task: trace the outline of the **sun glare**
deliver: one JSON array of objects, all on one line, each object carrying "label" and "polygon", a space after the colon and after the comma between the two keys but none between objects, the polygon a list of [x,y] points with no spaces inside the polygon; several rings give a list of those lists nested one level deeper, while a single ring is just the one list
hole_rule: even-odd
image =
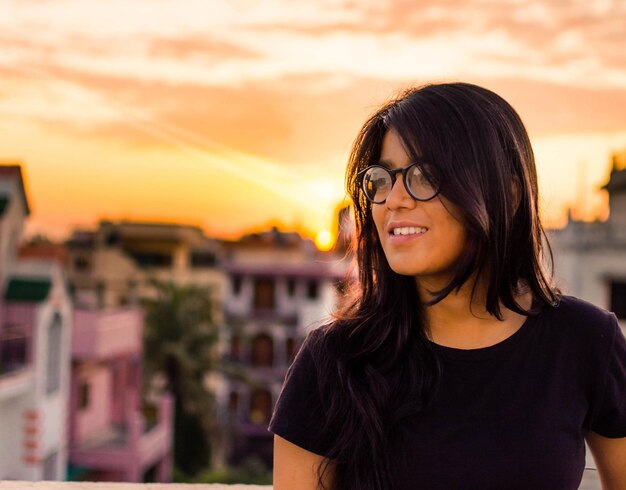
[{"label": "sun glare", "polygon": [[327,251],[331,249],[334,243],[332,234],[329,230],[323,229],[318,232],[315,238],[315,243],[318,248],[323,251]]}]

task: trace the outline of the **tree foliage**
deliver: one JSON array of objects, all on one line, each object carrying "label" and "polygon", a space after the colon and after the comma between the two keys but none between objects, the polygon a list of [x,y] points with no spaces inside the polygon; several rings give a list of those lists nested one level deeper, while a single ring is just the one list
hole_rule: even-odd
[{"label": "tree foliage", "polygon": [[208,374],[219,369],[219,362],[216,351],[219,330],[215,318],[215,308],[211,288],[194,285],[179,285],[169,281],[152,280],[154,296],[143,300],[145,311],[145,353],[144,370],[148,387],[155,379],[162,378],[165,382],[165,388],[175,396],[174,446],[174,464],[182,471],[190,475],[196,474],[208,466],[211,454],[210,437],[213,427],[215,405],[213,396],[204,385]]}]

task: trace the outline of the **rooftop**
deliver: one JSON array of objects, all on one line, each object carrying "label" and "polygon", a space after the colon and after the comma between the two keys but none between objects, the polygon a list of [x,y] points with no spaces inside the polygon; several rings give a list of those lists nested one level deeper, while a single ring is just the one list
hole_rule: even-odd
[{"label": "rooftop", "polygon": [[[7,180],[14,179],[18,181],[20,192],[25,208],[27,214],[29,214],[30,210],[28,202],[27,195],[25,188],[24,177],[21,169],[22,165],[19,161],[15,161],[8,162],[4,161],[0,161],[0,180]],[[6,206],[7,202],[3,205]]]}]

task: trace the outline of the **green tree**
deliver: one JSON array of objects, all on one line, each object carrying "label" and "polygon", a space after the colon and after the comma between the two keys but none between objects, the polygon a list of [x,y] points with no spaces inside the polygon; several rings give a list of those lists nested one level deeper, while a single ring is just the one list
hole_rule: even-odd
[{"label": "green tree", "polygon": [[145,311],[145,350],[144,371],[149,388],[156,378],[165,380],[165,388],[175,396],[174,444],[174,463],[179,470],[189,475],[194,475],[208,467],[211,455],[210,435],[214,432],[215,397],[206,388],[205,381],[209,372],[224,371],[216,352],[219,329],[215,319],[216,310],[211,289],[195,285],[178,285],[170,281],[151,280],[154,296],[143,300]]}]

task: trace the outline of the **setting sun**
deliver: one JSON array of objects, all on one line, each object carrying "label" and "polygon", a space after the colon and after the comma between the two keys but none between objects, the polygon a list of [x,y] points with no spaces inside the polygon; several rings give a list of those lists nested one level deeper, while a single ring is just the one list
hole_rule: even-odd
[{"label": "setting sun", "polygon": [[331,249],[334,243],[333,236],[329,230],[324,229],[319,231],[316,235],[315,240],[316,245],[320,250],[327,251]]}]

